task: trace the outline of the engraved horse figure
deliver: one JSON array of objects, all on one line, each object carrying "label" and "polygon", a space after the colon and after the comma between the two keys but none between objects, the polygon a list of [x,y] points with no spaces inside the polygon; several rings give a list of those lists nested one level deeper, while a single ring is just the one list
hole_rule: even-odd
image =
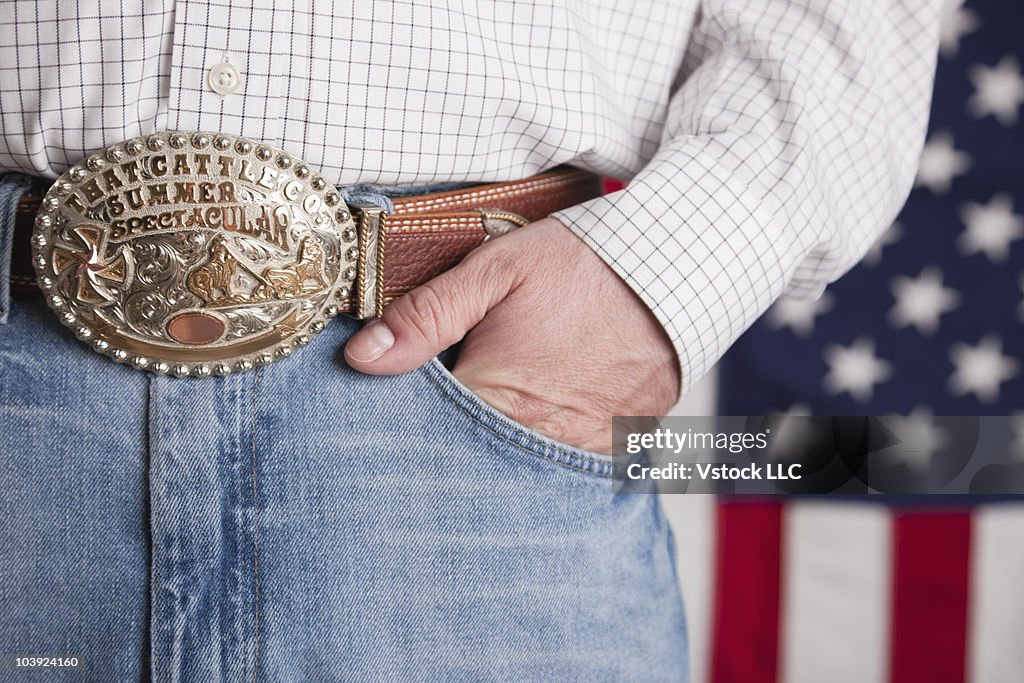
[{"label": "engraved horse figure", "polygon": [[187,282],[188,288],[208,305],[237,302],[238,298],[233,291],[232,284],[239,262],[230,252],[227,246],[227,238],[220,234],[211,242],[208,260],[188,275]]},{"label": "engraved horse figure", "polygon": [[307,236],[300,242],[297,262],[279,267],[264,270],[260,279],[265,283],[253,291],[253,298],[276,298],[281,299],[304,295],[322,290],[328,286],[323,274],[324,250],[319,240],[311,236]]}]

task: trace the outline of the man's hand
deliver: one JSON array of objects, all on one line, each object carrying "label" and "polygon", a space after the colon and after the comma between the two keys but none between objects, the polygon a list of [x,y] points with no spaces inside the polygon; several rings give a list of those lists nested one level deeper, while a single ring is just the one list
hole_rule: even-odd
[{"label": "man's hand", "polygon": [[344,354],[352,367],[368,374],[389,375],[411,371],[466,336],[452,374],[487,403],[518,422],[559,441],[597,452],[611,453],[611,418],[615,415],[665,415],[678,397],[679,371],[675,351],[660,324],[630,288],[597,254],[555,219],[547,218],[485,243],[454,268],[390,304],[380,320],[368,324],[348,341]]}]

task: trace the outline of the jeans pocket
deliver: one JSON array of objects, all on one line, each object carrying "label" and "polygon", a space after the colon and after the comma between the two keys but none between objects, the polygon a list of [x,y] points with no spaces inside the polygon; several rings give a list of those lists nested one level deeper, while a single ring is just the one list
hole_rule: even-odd
[{"label": "jeans pocket", "polygon": [[460,382],[452,374],[438,358],[434,358],[421,369],[448,404],[465,415],[467,419],[487,430],[503,441],[521,450],[558,466],[599,477],[608,478],[612,476],[612,456],[589,451],[554,440],[510,418],[488,404]]}]

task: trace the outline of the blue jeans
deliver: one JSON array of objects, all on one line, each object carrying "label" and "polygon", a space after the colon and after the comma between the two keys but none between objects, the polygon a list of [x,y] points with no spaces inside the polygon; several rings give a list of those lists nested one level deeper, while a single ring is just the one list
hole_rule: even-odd
[{"label": "blue jeans", "polygon": [[[359,324],[341,318],[289,360],[227,378],[186,379],[150,376],[93,353],[58,322],[37,294],[13,294],[0,339],[0,654],[78,655],[86,670],[37,675],[46,681],[686,681],[687,656],[684,617],[676,577],[673,540],[656,496],[612,494],[609,458],[556,443],[506,418],[461,386],[438,359],[417,371],[394,378],[362,376],[346,366],[340,349]],[[2,669],[0,681],[26,681],[31,675]]]}]

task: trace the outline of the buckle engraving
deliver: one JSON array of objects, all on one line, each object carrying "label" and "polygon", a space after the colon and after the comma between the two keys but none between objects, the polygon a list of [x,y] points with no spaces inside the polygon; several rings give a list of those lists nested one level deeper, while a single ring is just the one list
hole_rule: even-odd
[{"label": "buckle engraving", "polygon": [[226,134],[173,131],[121,142],[71,168],[57,180],[43,201],[33,229],[33,262],[40,288],[63,323],[97,351],[151,372],[198,376],[242,371],[286,356],[322,329],[354,286],[358,253],[355,224],[336,190],[301,161],[272,146]]}]

